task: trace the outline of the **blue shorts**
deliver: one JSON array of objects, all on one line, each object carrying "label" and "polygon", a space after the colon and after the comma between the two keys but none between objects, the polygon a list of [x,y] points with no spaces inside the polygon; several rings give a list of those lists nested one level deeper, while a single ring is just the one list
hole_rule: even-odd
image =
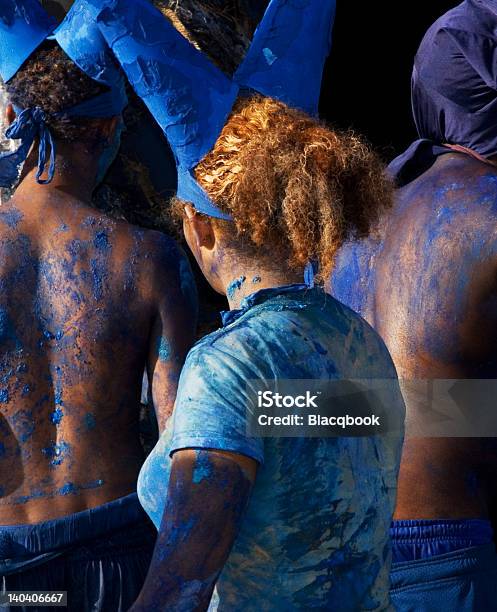
[{"label": "blue shorts", "polygon": [[[54,520],[31,525],[0,526],[0,592],[21,590],[68,591],[68,610],[82,612],[90,611],[115,612],[127,610],[138,596],[147,573],[157,533],[141,508],[136,493],[98,507]],[[25,609],[16,607],[11,610],[15,612]],[[35,608],[30,607],[25,612],[32,612]]]},{"label": "blue shorts", "polygon": [[441,520],[437,521],[394,521],[391,531],[393,554],[393,562],[391,572],[391,601],[398,612],[439,612],[443,610],[450,612],[487,612],[497,611],[497,554],[492,539],[492,529],[489,521],[469,520]]}]

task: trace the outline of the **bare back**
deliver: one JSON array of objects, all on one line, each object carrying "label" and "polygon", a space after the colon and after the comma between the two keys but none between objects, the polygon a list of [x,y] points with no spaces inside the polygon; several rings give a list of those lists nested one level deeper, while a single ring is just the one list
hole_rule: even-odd
[{"label": "bare back", "polygon": [[[138,426],[142,377],[147,363],[164,411],[171,409],[181,364],[192,338],[194,323],[186,318],[189,311],[176,296],[182,294],[185,304],[188,297],[180,286],[184,263],[172,239],[111,219],[80,202],[61,195],[39,205],[16,197],[0,209],[0,524],[18,524],[41,521],[91,508],[134,491],[143,459]],[[165,329],[169,325],[185,335],[180,342],[168,337]]]},{"label": "bare back", "polygon": [[[342,248],[332,280],[332,294],[361,313],[383,337],[392,355],[400,378],[406,380],[497,378],[497,200],[497,171],[488,165],[461,154],[445,155],[424,175],[398,192],[396,207],[383,224],[379,236]],[[489,517],[493,515],[496,499],[497,445],[495,438],[412,438],[407,430],[400,475],[396,519]],[[416,406],[406,397],[409,420],[423,419]]]}]

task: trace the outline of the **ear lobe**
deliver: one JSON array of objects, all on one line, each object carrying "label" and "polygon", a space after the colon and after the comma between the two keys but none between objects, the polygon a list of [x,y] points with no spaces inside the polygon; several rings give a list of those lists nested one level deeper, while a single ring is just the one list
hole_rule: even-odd
[{"label": "ear lobe", "polygon": [[194,232],[197,244],[199,248],[204,248],[210,251],[214,248],[216,242],[216,238],[212,224],[210,219],[198,214],[194,214],[194,216],[189,218],[188,220]]},{"label": "ear lobe", "polygon": [[15,120],[17,116],[12,104],[9,103],[6,107],[5,114],[6,123],[10,126]]}]

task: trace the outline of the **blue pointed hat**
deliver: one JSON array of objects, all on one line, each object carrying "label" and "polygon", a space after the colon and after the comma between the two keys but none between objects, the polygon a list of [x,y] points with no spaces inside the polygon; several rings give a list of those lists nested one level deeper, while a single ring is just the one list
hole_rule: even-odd
[{"label": "blue pointed hat", "polygon": [[88,76],[99,83],[110,88],[108,92],[69,110],[70,116],[103,117],[110,117],[120,114],[127,104],[125,83],[122,72],[118,68],[102,34],[95,22],[96,12],[94,7],[85,0],[76,0],[64,20],[55,32],[53,37],[69,58]]},{"label": "blue pointed hat", "polygon": [[213,203],[194,178],[194,168],[213,147],[225,124],[241,89],[249,89],[313,114],[317,112],[324,63],[329,52],[336,0],[272,0],[255,34],[254,39],[246,57],[232,79],[228,77],[185,39],[160,12],[146,0],[88,0],[98,11],[97,20],[101,30],[135,90],[144,101],[167,137],[175,155],[178,169],[178,197],[192,202],[200,213],[223,219],[231,219]]},{"label": "blue pointed hat", "polygon": [[[91,117],[110,117],[120,114],[127,103],[124,79],[114,60],[94,19],[93,7],[84,0],[77,0],[61,25],[52,36],[57,23],[42,8],[37,0],[2,0],[0,6],[0,77],[7,83],[36,49],[47,39],[55,39],[71,60],[90,77],[109,88],[106,92],[63,111],[60,115]],[[15,152],[0,154],[0,187],[11,187],[17,180],[19,169],[29,153],[35,139],[39,139],[39,156],[37,180],[41,185],[52,181],[55,170],[55,143],[46,124],[47,118],[42,108],[16,109],[18,116],[6,133],[7,138],[21,139],[21,145]],[[45,169],[49,148],[50,152],[50,163],[47,180],[40,179]]]},{"label": "blue pointed hat", "polygon": [[40,4],[38,0],[2,0],[0,8],[0,75],[4,82],[8,82],[17,72],[22,65],[36,49],[53,31],[57,24],[56,20],[47,14]]}]

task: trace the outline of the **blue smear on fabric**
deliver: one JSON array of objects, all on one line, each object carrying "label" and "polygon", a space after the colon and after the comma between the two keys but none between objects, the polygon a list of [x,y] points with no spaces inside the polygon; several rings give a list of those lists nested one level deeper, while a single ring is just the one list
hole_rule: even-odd
[{"label": "blue smear on fabric", "polygon": [[263,49],[263,54],[266,60],[268,65],[270,66],[278,59],[276,55],[267,47]]},{"label": "blue smear on fabric", "polygon": [[242,287],[246,280],[246,276],[240,276],[240,277],[234,280],[228,285],[227,290],[227,294],[228,298],[232,299],[237,291],[239,291]]},{"label": "blue smear on fabric", "polygon": [[[356,314],[320,290],[303,288],[261,290],[247,300],[231,324],[201,339],[189,353],[180,379],[174,415],[140,472],[138,491],[141,503],[159,529],[167,500],[167,481],[172,464],[171,453],[183,448],[212,449],[245,455],[259,462],[257,478],[238,536],[218,582],[219,610],[236,600],[239,609],[250,609],[263,587],[269,608],[277,610],[332,609],[335,601],[347,601],[351,609],[382,609],[388,606],[388,580],[384,580],[385,552],[388,548],[388,530],[394,508],[397,472],[400,460],[401,436],[314,438],[251,438],[247,433],[248,406],[253,405],[253,397],[242,381],[249,379],[262,380],[396,379],[395,368],[379,336]],[[191,473],[193,486],[209,487],[215,476],[199,451]],[[395,382],[396,393],[386,399],[401,412],[404,408],[399,388]],[[354,347],[357,358],[353,364],[348,349]],[[313,349],[312,342],[318,343],[328,354]]]},{"label": "blue smear on fabric", "polygon": [[313,345],[318,353],[323,356],[327,354],[328,352],[319,342],[313,341]]}]

